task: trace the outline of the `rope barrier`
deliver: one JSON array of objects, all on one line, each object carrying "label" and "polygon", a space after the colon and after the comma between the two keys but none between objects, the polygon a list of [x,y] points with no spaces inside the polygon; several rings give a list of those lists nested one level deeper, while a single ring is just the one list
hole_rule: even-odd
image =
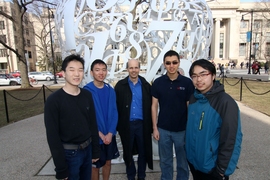
[{"label": "rope barrier", "polygon": [[7,91],[5,92],[9,95],[11,95],[9,96],[17,100],[22,101],[29,101],[33,99],[38,96],[41,91],[42,88],[41,87],[37,94],[32,97],[28,99],[20,99],[14,96]]},{"label": "rope barrier", "polygon": [[263,93],[257,93],[251,90],[246,83],[244,79],[243,81],[248,90],[252,93],[258,95],[264,95],[270,92],[270,90],[267,91]]},{"label": "rope barrier", "polygon": [[52,90],[47,87],[48,86],[43,85],[45,88],[51,92],[54,92]]},{"label": "rope barrier", "polygon": [[[7,91],[5,90],[3,91],[4,95],[5,107],[6,113],[7,123],[9,123],[8,107],[7,104],[8,104],[7,100],[6,95],[8,95],[14,99],[20,101],[28,101],[32,100],[37,97],[40,93],[43,88],[44,104],[46,100],[45,95],[45,88],[51,92],[53,92],[52,90],[47,87],[48,86],[43,85],[36,94],[32,97],[28,99],[23,99],[16,97]],[[32,88],[31,90],[33,90]]]},{"label": "rope barrier", "polygon": [[234,86],[238,84],[239,82],[240,84],[241,79],[243,81],[247,89],[252,93],[256,95],[264,95],[268,93],[270,93],[270,90],[267,91],[263,93],[257,93],[251,90],[251,89],[247,84],[245,80],[241,77],[235,84],[231,84],[227,81],[228,80],[224,78],[226,83],[231,86]]},{"label": "rope barrier", "polygon": [[239,81],[234,84],[230,84],[227,80],[226,78],[225,81],[225,82],[231,86],[234,86],[238,84],[239,82],[240,84],[241,79],[239,79]]}]

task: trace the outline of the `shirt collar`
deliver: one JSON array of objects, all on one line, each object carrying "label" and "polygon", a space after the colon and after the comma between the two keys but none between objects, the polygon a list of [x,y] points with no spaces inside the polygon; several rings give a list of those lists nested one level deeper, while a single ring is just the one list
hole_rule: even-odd
[{"label": "shirt collar", "polygon": [[[128,77],[128,82],[133,84],[133,83],[130,79],[130,77]],[[141,81],[139,77],[138,78],[138,83],[141,84]]]}]

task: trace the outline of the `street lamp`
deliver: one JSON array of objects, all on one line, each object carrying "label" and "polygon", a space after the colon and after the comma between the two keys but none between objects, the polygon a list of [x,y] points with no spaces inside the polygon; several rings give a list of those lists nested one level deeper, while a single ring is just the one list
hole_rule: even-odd
[{"label": "street lamp", "polygon": [[243,23],[244,19],[244,16],[248,14],[251,14],[251,21],[250,26],[251,24],[250,37],[250,46],[249,59],[248,74],[251,74],[251,57],[252,43],[252,33],[253,19],[253,11],[251,11],[243,15],[242,16],[241,22],[242,21]]},{"label": "street lamp", "polygon": [[48,11],[49,27],[50,34],[51,50],[52,60],[53,66],[54,82],[54,84],[57,84],[56,75],[55,67],[54,54],[53,43],[52,36],[51,23],[50,19],[55,17],[54,16],[54,15],[52,11],[51,12],[50,14],[50,9],[48,6]]}]

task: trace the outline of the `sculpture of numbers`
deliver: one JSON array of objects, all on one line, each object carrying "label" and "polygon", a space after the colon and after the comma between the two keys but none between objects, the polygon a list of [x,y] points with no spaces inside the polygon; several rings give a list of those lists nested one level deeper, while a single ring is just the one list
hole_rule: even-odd
[{"label": "sculpture of numbers", "polygon": [[89,72],[92,61],[96,59],[101,59],[108,64],[109,74],[107,79],[112,80],[117,78],[121,72],[125,70],[127,61],[132,58],[140,60],[142,73],[141,73],[149,82],[153,80],[160,69],[162,70],[163,56],[167,51],[172,49],[180,53],[181,61],[181,66],[188,77],[188,69],[193,60],[203,58],[207,58],[211,40],[212,34],[213,21],[211,11],[205,0],[113,0],[61,0],[56,10],[56,29],[62,52],[63,57],[72,53],[77,53],[82,55],[86,62],[85,67],[85,84],[91,80]]}]

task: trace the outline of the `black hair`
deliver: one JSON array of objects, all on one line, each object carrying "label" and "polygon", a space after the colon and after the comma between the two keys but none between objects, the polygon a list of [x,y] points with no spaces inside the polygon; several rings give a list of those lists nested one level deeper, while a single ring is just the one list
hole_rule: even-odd
[{"label": "black hair", "polygon": [[180,62],[179,52],[178,54],[177,52],[173,50],[169,50],[169,51],[165,53],[163,60],[163,62],[165,62],[165,58],[169,56],[169,57],[173,56],[177,56],[177,58]]},{"label": "black hair", "polygon": [[200,66],[205,69],[209,71],[212,75],[216,75],[216,69],[214,65],[209,61],[205,59],[201,59],[194,61],[191,66],[189,70],[189,75],[191,76],[193,75],[194,67],[196,66]]},{"label": "black hair", "polygon": [[68,56],[64,59],[64,60],[62,64],[61,70],[62,69],[64,71],[66,71],[66,68],[71,61],[76,61],[81,62],[82,66],[83,64],[83,70],[84,68],[84,62],[85,62],[84,60],[80,55],[76,54],[72,54]]},{"label": "black hair", "polygon": [[107,70],[107,65],[104,61],[100,59],[97,59],[93,61],[91,65],[91,71],[93,71],[94,66],[97,64],[101,64],[105,65],[105,66]]}]

